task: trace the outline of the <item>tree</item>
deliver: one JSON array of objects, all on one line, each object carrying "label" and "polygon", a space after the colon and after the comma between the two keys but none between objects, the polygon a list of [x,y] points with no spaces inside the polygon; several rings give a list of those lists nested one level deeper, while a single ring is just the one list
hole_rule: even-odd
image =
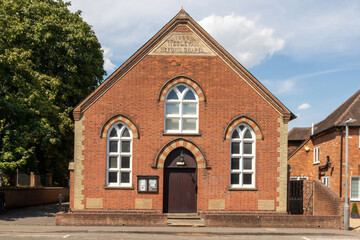
[{"label": "tree", "polygon": [[69,117],[73,108],[102,82],[105,72],[103,68],[103,54],[100,43],[91,28],[81,17],[81,12],[72,13],[68,9],[70,3],[51,0],[0,0],[0,144],[0,170],[10,177],[17,168],[26,172],[33,171],[39,174],[54,173],[54,180],[60,181],[67,173],[67,164],[73,157],[73,122]]}]

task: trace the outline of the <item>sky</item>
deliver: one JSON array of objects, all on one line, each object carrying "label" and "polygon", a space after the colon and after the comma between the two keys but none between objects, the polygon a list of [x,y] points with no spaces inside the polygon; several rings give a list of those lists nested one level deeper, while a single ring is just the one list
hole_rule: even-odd
[{"label": "sky", "polygon": [[70,7],[71,11],[81,10],[83,19],[92,27],[104,50],[104,67],[109,75],[122,64],[183,8],[196,21],[217,41],[245,67],[291,111],[298,117],[289,123],[289,131],[294,127],[309,127],[325,118],[360,88],[360,0],[354,0],[243,0],[128,0],[73,0]]}]

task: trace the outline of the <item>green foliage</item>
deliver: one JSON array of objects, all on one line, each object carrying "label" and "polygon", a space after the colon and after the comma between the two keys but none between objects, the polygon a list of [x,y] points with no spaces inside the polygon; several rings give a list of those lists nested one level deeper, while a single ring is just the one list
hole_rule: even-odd
[{"label": "green foliage", "polygon": [[358,208],[356,203],[353,203],[351,213],[359,214],[357,213],[359,213]]},{"label": "green foliage", "polygon": [[73,123],[69,117],[72,109],[101,83],[105,73],[103,69],[103,55],[100,44],[90,26],[82,20],[80,16],[81,12],[71,13],[68,9],[69,3],[51,0],[0,0],[0,141],[0,170],[9,176],[18,168],[26,172],[33,171],[38,174],[53,173],[55,181],[60,181],[67,173],[67,164],[73,157]]}]

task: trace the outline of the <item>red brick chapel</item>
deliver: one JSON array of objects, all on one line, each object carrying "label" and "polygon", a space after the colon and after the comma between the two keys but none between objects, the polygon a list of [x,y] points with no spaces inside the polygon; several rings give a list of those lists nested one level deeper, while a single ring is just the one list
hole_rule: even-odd
[{"label": "red brick chapel", "polygon": [[245,68],[221,46],[195,21],[183,10],[182,10],[113,73],[91,94],[75,108],[73,114],[75,121],[75,152],[74,161],[70,165],[70,209],[75,210],[127,210],[156,211],[160,213],[197,213],[209,211],[247,211],[286,212],[287,190],[287,148],[288,122],[295,116]]}]

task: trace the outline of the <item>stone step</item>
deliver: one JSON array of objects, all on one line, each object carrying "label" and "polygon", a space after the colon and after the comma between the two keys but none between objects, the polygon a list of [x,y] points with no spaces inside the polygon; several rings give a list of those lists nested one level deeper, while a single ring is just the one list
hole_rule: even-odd
[{"label": "stone step", "polygon": [[177,227],[205,227],[205,225],[204,220],[200,219],[168,219],[167,222],[168,226]]},{"label": "stone step", "polygon": [[167,214],[167,219],[200,219],[200,216],[198,214],[194,213],[174,213],[176,214],[169,213],[171,214]]}]

